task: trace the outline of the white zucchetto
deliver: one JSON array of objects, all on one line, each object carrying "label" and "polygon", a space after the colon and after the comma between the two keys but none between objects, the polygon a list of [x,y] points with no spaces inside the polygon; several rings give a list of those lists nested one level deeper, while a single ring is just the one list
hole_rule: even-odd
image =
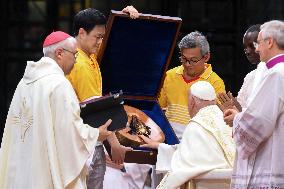
[{"label": "white zucchetto", "polygon": [[211,101],[216,99],[216,96],[215,91],[213,87],[209,82],[203,81],[199,81],[195,83],[190,87],[190,91],[192,95],[202,100],[207,100]]}]

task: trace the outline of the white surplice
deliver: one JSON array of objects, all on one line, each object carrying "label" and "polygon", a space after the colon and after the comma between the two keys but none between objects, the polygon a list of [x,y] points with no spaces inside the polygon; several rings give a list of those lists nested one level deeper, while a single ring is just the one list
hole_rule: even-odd
[{"label": "white surplice", "polygon": [[280,188],[284,188],[284,150],[283,146],[284,142],[284,97],[283,93],[284,89],[284,63],[279,63],[267,71],[261,83],[249,105],[243,112],[238,113],[235,117],[233,125],[233,134],[237,147],[237,153],[232,178],[231,188],[238,189]]},{"label": "white surplice", "polygon": [[231,134],[232,129],[224,123],[222,111],[215,105],[211,105],[201,109],[190,121],[183,134],[181,143],[177,146],[171,147],[164,144],[160,144],[158,149],[157,166],[157,171],[169,171],[161,182],[158,188],[161,189],[174,189],[191,179],[199,175],[218,168],[231,168],[233,163],[235,151],[235,146]]},{"label": "white surplice", "polygon": [[243,109],[245,109],[248,105],[251,100],[254,97],[255,91],[258,87],[262,80],[267,70],[266,64],[264,62],[260,62],[257,66],[257,68],[249,73],[248,73],[244,79],[243,85],[238,93],[237,99]]},{"label": "white surplice", "polygon": [[71,85],[64,75],[63,71],[53,59],[47,57],[43,57],[37,62],[29,61],[23,77],[19,83],[14,94],[9,110],[6,122],[0,150],[0,189],[81,189],[86,187],[85,179],[86,173],[85,162],[95,147],[99,133],[98,129],[85,125],[80,117],[80,107],[75,93]]}]

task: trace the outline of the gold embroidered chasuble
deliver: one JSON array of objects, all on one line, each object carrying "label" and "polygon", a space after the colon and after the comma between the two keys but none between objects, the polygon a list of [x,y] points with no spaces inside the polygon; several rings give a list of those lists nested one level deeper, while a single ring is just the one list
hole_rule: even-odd
[{"label": "gold embroidered chasuble", "polygon": [[14,94],[9,110],[6,122],[0,150],[0,189],[49,189],[53,188],[60,189],[80,189],[85,188],[85,164],[87,159],[95,147],[99,131],[87,125],[83,124],[80,114],[79,103],[70,82],[66,79],[62,70],[52,58],[44,57],[37,62],[28,62],[23,79],[19,83]]},{"label": "gold embroidered chasuble", "polygon": [[[157,189],[172,189],[177,188],[186,182],[199,175],[215,169],[223,169],[232,168],[235,152],[235,146],[231,135],[232,133],[232,129],[226,125],[223,119],[223,113],[215,104],[201,109],[190,121],[184,132],[181,143],[178,145],[177,149],[173,152],[171,160],[170,169],[159,185]],[[163,156],[169,156],[168,150],[163,150],[163,145],[160,145],[158,150],[157,169],[165,170],[166,166],[170,162],[158,162],[164,160]]]}]

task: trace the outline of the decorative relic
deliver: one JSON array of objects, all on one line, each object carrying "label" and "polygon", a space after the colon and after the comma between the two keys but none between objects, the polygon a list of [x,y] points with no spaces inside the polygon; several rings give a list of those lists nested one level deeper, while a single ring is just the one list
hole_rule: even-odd
[{"label": "decorative relic", "polygon": [[151,128],[143,123],[143,122],[138,119],[137,115],[131,115],[131,120],[129,125],[130,129],[131,130],[127,133],[129,133],[133,135],[143,135],[147,137],[151,134]]},{"label": "decorative relic", "polygon": [[139,136],[139,135],[143,135],[152,139],[159,142],[164,142],[165,138],[165,136],[163,132],[157,124],[149,117],[143,112],[140,110],[130,106],[124,105],[124,108],[127,113],[128,119],[127,127],[126,128],[116,132],[116,135],[121,145],[132,147],[137,147],[145,143]]}]

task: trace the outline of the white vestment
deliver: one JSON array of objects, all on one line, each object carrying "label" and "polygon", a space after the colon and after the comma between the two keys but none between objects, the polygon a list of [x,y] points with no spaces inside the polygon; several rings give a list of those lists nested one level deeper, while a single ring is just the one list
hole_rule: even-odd
[{"label": "white vestment", "polygon": [[232,178],[231,188],[238,189],[280,188],[284,188],[284,150],[283,146],[284,142],[284,97],[283,93],[284,89],[284,63],[279,63],[267,71],[254,97],[247,108],[235,116],[233,127],[233,134],[237,149],[237,153]]},{"label": "white vestment", "polygon": [[256,88],[257,89],[263,78],[265,73],[267,70],[266,64],[264,62],[260,62],[257,66],[257,68],[249,73],[248,73],[244,79],[243,85],[238,93],[237,100],[240,104],[243,109],[247,108],[248,105],[251,100],[254,96]]},{"label": "white vestment", "polygon": [[160,144],[158,149],[157,166],[157,171],[169,171],[161,182],[158,188],[172,189],[177,188],[189,180],[201,174],[205,173],[214,169],[231,168],[234,160],[235,148],[231,134],[231,128],[224,123],[222,111],[215,105],[211,105],[201,109],[190,121],[183,134],[182,140],[175,151],[175,147],[170,147],[164,144]]},{"label": "white vestment", "polygon": [[121,170],[113,168],[108,166],[106,167],[106,171],[104,179],[103,189],[143,189],[145,184],[145,181],[149,171],[152,166],[150,165],[144,164],[128,163],[124,163],[125,172],[122,172]]},{"label": "white vestment", "polygon": [[9,110],[6,122],[0,150],[0,189],[81,189],[86,187],[85,178],[86,174],[85,164],[87,159],[95,147],[99,133],[98,129],[85,125],[80,117],[80,107],[75,93],[71,85],[64,75],[63,71],[53,59],[44,56],[39,62],[28,62],[23,78],[19,83],[14,94]]}]

